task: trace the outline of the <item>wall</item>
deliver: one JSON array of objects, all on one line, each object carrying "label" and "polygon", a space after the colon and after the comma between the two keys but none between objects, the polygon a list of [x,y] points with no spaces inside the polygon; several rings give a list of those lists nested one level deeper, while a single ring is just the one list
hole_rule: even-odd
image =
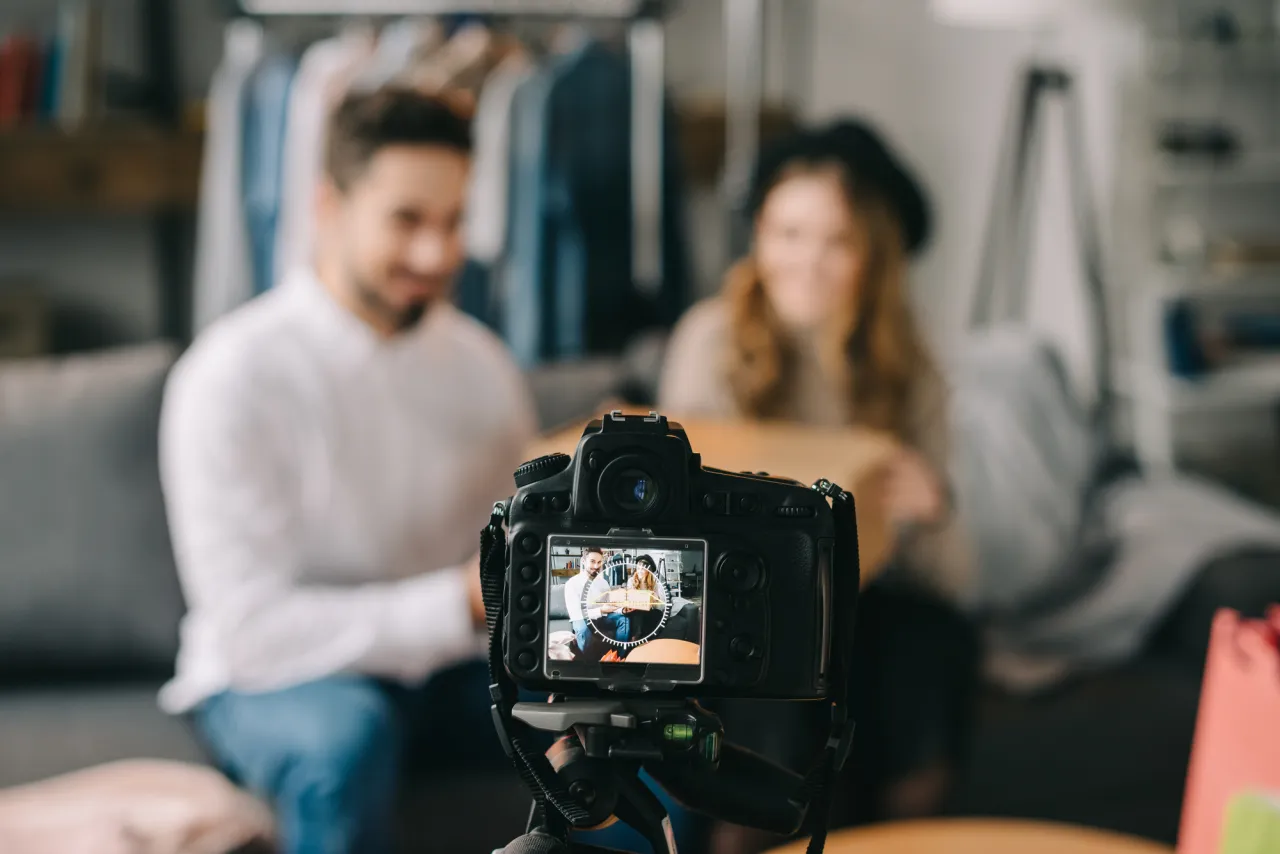
[{"label": "wall", "polygon": [[[808,115],[815,119],[848,112],[862,113],[881,127],[925,180],[935,200],[939,229],[934,243],[916,264],[914,294],[940,350],[953,348],[966,324],[1015,74],[1043,41],[1031,34],[965,29],[942,25],[933,19],[927,0],[816,0],[815,37]],[[1087,375],[1089,338],[1073,251],[1073,234],[1059,133],[1046,151],[1046,175],[1031,278],[1035,283],[1031,307],[1036,323],[1061,342],[1078,374]],[[1128,75],[1140,52],[1133,30],[1117,21],[1103,20],[1077,24],[1064,40],[1073,46],[1064,52],[1080,76],[1096,195],[1102,200],[1104,234],[1109,237],[1121,108],[1118,81]]]}]

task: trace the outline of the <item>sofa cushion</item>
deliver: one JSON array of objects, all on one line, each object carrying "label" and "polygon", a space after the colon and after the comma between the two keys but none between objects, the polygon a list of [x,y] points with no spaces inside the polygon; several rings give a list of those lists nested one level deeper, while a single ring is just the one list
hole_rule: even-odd
[{"label": "sofa cushion", "polygon": [[168,345],[150,345],[92,354],[0,364],[0,525],[0,679],[35,674],[54,679],[69,673],[160,670],[173,667],[182,602],[168,535],[158,471],[158,421],[164,381],[176,354]]},{"label": "sofa cushion", "polygon": [[209,759],[191,724],[186,719],[167,715],[158,708],[156,699],[160,684],[152,681],[101,685],[94,684],[19,690],[0,690],[0,743],[3,747],[3,759],[0,763],[0,789],[44,780],[62,774],[110,762],[138,758],[204,763]]},{"label": "sofa cushion", "polygon": [[550,619],[569,619],[569,614],[565,594],[565,589],[566,585],[560,584],[552,587],[549,594],[548,609],[548,615]]}]

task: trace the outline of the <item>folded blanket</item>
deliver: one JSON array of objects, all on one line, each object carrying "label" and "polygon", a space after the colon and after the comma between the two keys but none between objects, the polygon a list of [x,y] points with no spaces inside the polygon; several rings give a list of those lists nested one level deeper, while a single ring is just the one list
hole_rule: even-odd
[{"label": "folded blanket", "polygon": [[163,761],[135,760],[107,764],[19,787],[0,790],[0,850],[9,854],[230,854],[238,852],[274,850],[275,830],[271,812],[263,803],[236,788],[217,771],[202,766]]}]

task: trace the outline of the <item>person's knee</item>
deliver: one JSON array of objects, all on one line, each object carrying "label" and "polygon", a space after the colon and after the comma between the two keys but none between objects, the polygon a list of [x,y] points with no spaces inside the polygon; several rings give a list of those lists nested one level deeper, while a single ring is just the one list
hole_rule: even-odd
[{"label": "person's knee", "polygon": [[298,725],[291,737],[287,774],[294,790],[305,790],[311,797],[337,803],[380,797],[390,797],[395,783],[400,745],[399,725],[390,700],[371,684],[368,689],[336,692],[322,708],[318,708]]}]

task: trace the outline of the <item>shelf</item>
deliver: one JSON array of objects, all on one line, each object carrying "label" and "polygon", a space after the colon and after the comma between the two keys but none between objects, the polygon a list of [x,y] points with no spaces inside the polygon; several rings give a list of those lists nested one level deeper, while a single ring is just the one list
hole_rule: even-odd
[{"label": "shelf", "polygon": [[1245,268],[1229,272],[1212,270],[1193,266],[1164,265],[1152,290],[1162,297],[1168,298],[1187,297],[1217,297],[1236,299],[1263,296],[1280,297],[1280,265]]},{"label": "shelf", "polygon": [[0,132],[0,210],[23,212],[142,214],[175,209],[194,209],[198,194],[202,139],[198,133],[168,131],[142,124],[101,125],[70,133],[43,126]]},{"label": "shelf", "polygon": [[1180,164],[1165,157],[1162,161],[1158,160],[1155,175],[1156,184],[1163,189],[1206,189],[1280,185],[1280,151],[1264,151],[1227,160],[1217,164]]},{"label": "shelf", "polygon": [[1203,42],[1183,42],[1166,39],[1157,39],[1152,42],[1148,63],[1149,73],[1158,78],[1179,78],[1200,80],[1219,79],[1231,80],[1246,77],[1280,75],[1280,41],[1256,38],[1242,41],[1235,46],[1224,46]]},{"label": "shelf", "polygon": [[1205,412],[1273,406],[1280,401],[1280,356],[1268,355],[1247,363],[1215,371],[1201,378],[1190,380],[1164,374],[1163,369],[1127,364],[1116,374],[1119,381],[1119,392],[1136,400],[1157,405],[1164,409],[1185,413]]}]

